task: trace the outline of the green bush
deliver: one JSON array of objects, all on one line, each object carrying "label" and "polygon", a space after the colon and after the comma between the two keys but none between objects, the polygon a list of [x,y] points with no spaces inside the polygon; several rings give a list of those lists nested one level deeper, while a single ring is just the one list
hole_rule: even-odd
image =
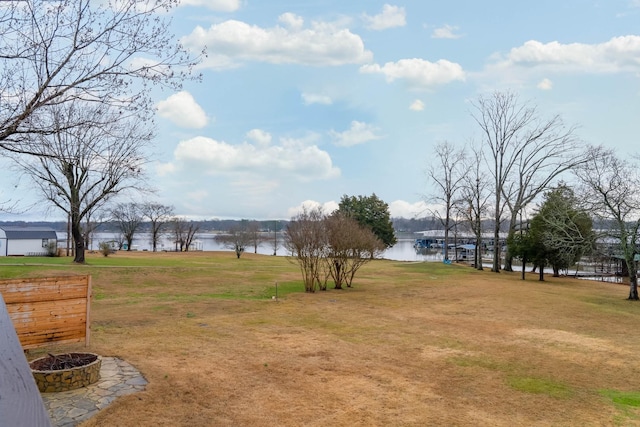
[{"label": "green bush", "polygon": [[114,252],[110,243],[108,242],[101,242],[99,245],[99,251],[106,257],[110,254]]},{"label": "green bush", "polygon": [[51,257],[55,257],[59,256],[58,251],[57,244],[58,243],[54,241],[50,241],[46,246],[46,250],[47,256]]}]

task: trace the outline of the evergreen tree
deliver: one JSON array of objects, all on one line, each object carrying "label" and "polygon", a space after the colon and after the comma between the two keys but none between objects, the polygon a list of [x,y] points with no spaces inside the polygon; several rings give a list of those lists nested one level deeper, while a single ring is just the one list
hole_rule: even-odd
[{"label": "evergreen tree", "polygon": [[370,196],[350,196],[344,195],[340,201],[338,211],[356,220],[362,225],[370,229],[384,244],[387,248],[392,246],[397,242],[387,203],[378,198],[375,193]]},{"label": "evergreen tree", "polygon": [[592,229],[592,219],[585,210],[580,208],[580,204],[572,189],[563,184],[545,194],[545,199],[531,225],[539,235],[540,239],[546,250],[549,263],[553,268],[554,276],[558,277],[560,269],[567,269],[579,261],[582,256],[593,248],[594,236]]},{"label": "evergreen tree", "polygon": [[594,237],[592,229],[592,220],[585,210],[579,208],[579,203],[572,190],[562,184],[556,188],[546,193],[544,201],[530,222],[518,233],[513,234],[508,241],[514,255],[522,260],[524,264],[531,262],[540,269],[540,281],[544,279],[544,265],[551,265],[556,278],[561,269],[566,269],[578,262],[583,255],[593,247]]}]

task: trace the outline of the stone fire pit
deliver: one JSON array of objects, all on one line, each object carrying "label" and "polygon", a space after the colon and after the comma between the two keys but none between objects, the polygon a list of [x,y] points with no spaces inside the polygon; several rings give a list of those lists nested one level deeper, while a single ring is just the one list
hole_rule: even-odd
[{"label": "stone fire pit", "polygon": [[63,353],[65,354],[54,355],[50,354],[47,356],[36,359],[29,363],[37,385],[40,392],[57,392],[73,390],[78,388],[85,387],[98,381],[100,377],[100,371],[102,359],[99,355],[92,353]]}]

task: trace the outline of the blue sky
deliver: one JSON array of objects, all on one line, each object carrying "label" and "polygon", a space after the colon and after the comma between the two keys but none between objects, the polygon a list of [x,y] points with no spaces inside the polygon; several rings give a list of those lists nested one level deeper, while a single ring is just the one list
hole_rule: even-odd
[{"label": "blue sky", "polygon": [[390,205],[392,216],[412,217],[424,213],[423,196],[431,191],[425,172],[433,157],[435,144],[446,140],[462,145],[481,136],[470,115],[470,101],[496,90],[510,90],[537,105],[542,116],[560,114],[567,123],[579,126],[577,134],[585,143],[602,144],[627,155],[636,153],[640,124],[640,0],[577,0],[524,2],[502,1],[401,1],[185,0],[171,14],[175,36],[194,53],[207,46],[208,56],[199,66],[202,82],[186,82],[181,93],[156,92],[158,134],[152,150],[154,162],[149,165],[149,179],[158,189],[157,200],[175,206],[176,213],[194,218],[241,218],[274,219],[291,217],[304,202],[333,206],[345,195],[377,195]]}]

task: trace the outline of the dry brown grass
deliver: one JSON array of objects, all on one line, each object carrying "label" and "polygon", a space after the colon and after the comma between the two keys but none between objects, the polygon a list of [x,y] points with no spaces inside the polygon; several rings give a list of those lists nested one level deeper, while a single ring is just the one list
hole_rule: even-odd
[{"label": "dry brown grass", "polygon": [[[247,295],[261,295],[274,282],[300,282],[299,271],[284,259],[246,254],[238,261],[229,253],[190,253],[189,267],[92,268],[96,298],[92,306],[93,324],[91,351],[123,358],[138,367],[149,381],[147,391],[121,398],[82,426],[457,426],[567,426],[640,425],[638,407],[613,404],[600,390],[640,391],[640,377],[635,370],[640,344],[636,330],[640,319],[640,304],[626,301],[627,290],[624,286],[550,277],[542,284],[533,276],[523,283],[518,274],[478,272],[466,267],[376,261],[367,265],[355,279],[355,288],[311,294],[292,293],[277,302],[267,299],[248,299]],[[180,255],[158,254],[173,261]],[[154,257],[143,253],[119,256]]]}]

